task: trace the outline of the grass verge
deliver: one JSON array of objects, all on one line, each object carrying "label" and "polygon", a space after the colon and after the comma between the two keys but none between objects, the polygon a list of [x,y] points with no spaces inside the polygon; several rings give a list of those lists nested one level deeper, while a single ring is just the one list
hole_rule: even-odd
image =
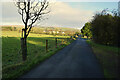
[{"label": "grass verge", "polygon": [[64,45],[58,48],[53,50],[54,51],[50,51],[47,53],[43,53],[46,55],[43,56],[39,55],[34,58],[34,59],[30,61],[28,60],[24,62],[22,62],[18,64],[9,66],[5,69],[3,69],[3,79],[7,79],[8,78],[13,79],[17,78],[30,70],[38,65],[45,60],[49,58],[53,55],[58,51],[67,45]]},{"label": "grass verge", "polygon": [[[28,48],[28,56],[26,61],[24,63],[22,60],[22,55],[18,53],[20,46],[20,38],[18,37],[2,37],[2,52],[3,50],[2,55],[3,60],[2,58],[3,63],[2,68],[3,68],[2,73],[3,80],[4,79],[13,79],[17,78],[30,70],[42,62],[47,59],[51,56],[53,55],[58,51],[64,47],[68,45],[73,41],[71,40],[67,40],[67,42],[63,41],[65,42],[60,46],[57,48],[55,48],[55,37],[29,37],[27,41],[28,43],[27,42]],[[46,54],[45,47],[45,40],[48,39],[49,47],[47,48],[49,48],[47,53]],[[58,42],[59,45],[61,43],[61,39],[59,39]],[[60,38],[62,38],[61,36]]]},{"label": "grass verge", "polygon": [[104,74],[105,78],[117,78],[117,72],[118,60],[117,55],[118,57],[118,51],[120,51],[120,48],[116,47],[107,46],[94,43],[93,41],[87,40],[86,41],[92,48],[94,53],[98,59],[104,71]]}]

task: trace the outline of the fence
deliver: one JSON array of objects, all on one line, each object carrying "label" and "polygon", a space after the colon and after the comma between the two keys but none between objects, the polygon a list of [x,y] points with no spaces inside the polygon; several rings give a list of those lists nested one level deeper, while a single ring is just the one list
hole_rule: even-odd
[{"label": "fence", "polygon": [[[57,48],[62,45],[66,44],[68,40],[74,40],[71,38],[55,38],[55,48]],[[46,52],[48,52],[49,46],[48,48],[49,44],[49,40],[46,40]]]}]

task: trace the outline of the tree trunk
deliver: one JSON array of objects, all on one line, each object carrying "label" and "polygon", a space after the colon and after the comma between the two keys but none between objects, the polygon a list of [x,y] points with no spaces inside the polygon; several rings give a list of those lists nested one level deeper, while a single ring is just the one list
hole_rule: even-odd
[{"label": "tree trunk", "polygon": [[27,45],[26,38],[21,38],[21,44],[22,56],[23,61],[25,61],[27,58]]},{"label": "tree trunk", "polygon": [[27,38],[24,38],[24,60],[23,58],[24,62],[27,58]]},{"label": "tree trunk", "polygon": [[21,44],[22,56],[23,61],[25,61],[27,58],[27,39],[26,30],[24,29],[23,28],[24,32],[24,39],[22,36],[21,40]]}]

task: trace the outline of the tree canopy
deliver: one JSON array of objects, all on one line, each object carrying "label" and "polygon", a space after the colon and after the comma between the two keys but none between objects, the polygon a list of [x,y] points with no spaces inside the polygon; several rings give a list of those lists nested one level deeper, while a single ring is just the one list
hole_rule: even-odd
[{"label": "tree canopy", "polygon": [[91,28],[91,23],[89,22],[87,22],[83,27],[81,30],[81,32],[83,36],[87,36],[88,39],[88,37],[91,38],[92,37]]},{"label": "tree canopy", "polygon": [[100,44],[115,46],[120,46],[119,34],[120,30],[119,26],[120,24],[120,18],[117,13],[118,12],[114,10],[111,12],[110,13],[108,9],[106,9],[101,12],[99,13],[96,13],[91,22],[87,22],[83,28],[82,27],[81,32],[84,36],[91,37],[92,37],[93,41]]}]

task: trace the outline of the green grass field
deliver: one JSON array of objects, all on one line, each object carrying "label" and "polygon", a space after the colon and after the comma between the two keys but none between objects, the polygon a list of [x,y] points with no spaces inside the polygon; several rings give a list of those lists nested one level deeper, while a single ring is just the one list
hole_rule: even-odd
[{"label": "green grass field", "polygon": [[104,71],[104,74],[105,78],[117,78],[117,70],[118,66],[117,68],[118,64],[118,53],[120,50],[120,48],[116,47],[107,46],[103,45],[97,44],[89,40],[87,40],[87,43],[90,44],[91,48],[92,46],[93,51],[100,62],[101,65]]},{"label": "green grass field", "polygon": [[[13,31],[3,31],[2,34],[2,61],[3,75],[2,73],[3,78],[14,78],[12,77],[16,78],[26,72],[30,70],[30,69],[38,64],[48,58],[52,55],[56,53],[56,52],[64,47],[69,44],[70,44],[70,42],[72,41],[68,40],[69,36],[56,36],[50,35],[34,34],[30,33],[30,34],[27,40],[28,51],[27,58],[27,59],[24,63],[22,60],[22,55],[20,51],[20,33]],[[64,38],[63,40],[63,44],[61,45],[60,45],[62,41],[61,41],[62,39],[58,39],[58,43],[59,47],[57,48],[55,48],[55,38]],[[46,46],[46,40],[48,40],[48,51],[47,54],[45,48]]]},{"label": "green grass field", "polygon": [[[5,37],[21,37],[21,31],[20,33],[17,31],[2,31],[2,36]],[[57,36],[52,35],[40,34],[30,33],[28,37],[57,37],[68,38],[70,36],[61,36],[55,35]]]}]

